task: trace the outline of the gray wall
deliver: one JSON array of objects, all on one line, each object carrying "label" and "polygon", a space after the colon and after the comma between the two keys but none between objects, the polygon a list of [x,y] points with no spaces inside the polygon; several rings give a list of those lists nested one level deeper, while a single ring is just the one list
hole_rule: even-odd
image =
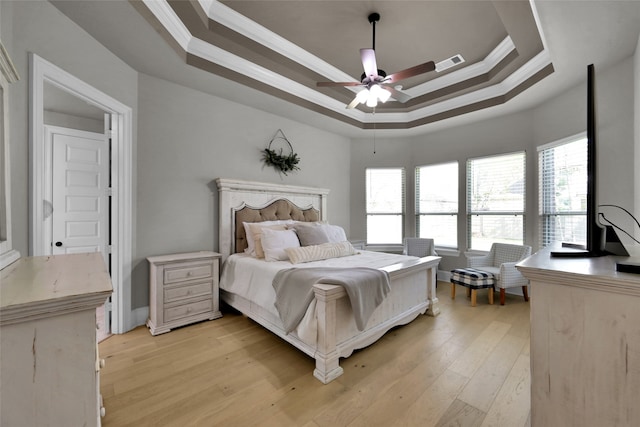
[{"label": "gray wall", "polygon": [[[634,176],[635,190],[634,196],[635,204],[635,212],[636,214],[640,213],[640,35],[639,35],[636,47],[634,59],[634,111],[635,125],[634,129],[635,145],[635,157],[634,162],[635,178]],[[634,235],[640,241],[640,227],[636,227]]]},{"label": "gray wall", "polygon": [[[405,226],[407,235],[414,235],[414,171],[417,166],[453,161],[459,161],[460,183],[459,247],[463,252],[466,248],[465,166],[468,158],[527,150],[527,186],[525,232],[525,242],[538,250],[537,146],[586,131],[586,67],[575,72],[584,74],[584,83],[531,110],[415,137],[394,139],[376,137],[377,153],[373,154],[372,138],[354,140],[352,144],[351,191],[354,195],[351,206],[351,234],[365,238],[365,168],[377,166],[405,166],[407,179],[407,214]],[[638,187],[634,164],[634,95],[630,88],[634,87],[634,59],[630,58],[607,69],[596,69],[598,156],[598,189],[599,203],[619,204],[629,210],[634,210],[634,194]],[[445,256],[440,266],[443,271],[466,264],[464,255]],[[619,212],[607,210],[607,216],[627,230],[635,229],[630,219]]]},{"label": "gray wall", "polygon": [[[134,283],[147,283],[147,256],[194,250],[217,250],[218,231],[217,226],[218,208],[215,181],[217,177],[329,188],[328,218],[330,222],[342,226],[349,235],[349,178],[350,156],[349,139],[251,108],[142,74],[139,80],[138,184],[137,193],[138,209],[137,258],[134,262]],[[301,159],[299,171],[282,175],[261,161],[261,152],[268,144],[278,129],[282,130]],[[134,306],[148,305],[148,289],[135,286]]]},{"label": "gray wall", "polygon": [[[33,52],[107,94],[132,108],[134,112],[134,135],[135,133],[135,117],[137,109],[137,73],[103,46],[90,37],[49,3],[44,1],[13,2],[1,1],[2,15],[1,38],[10,42],[6,47],[21,77],[19,81],[10,85],[11,101],[10,109],[11,135],[12,235],[13,245],[23,256],[29,255],[29,139],[29,88],[28,52]],[[135,223],[133,229],[135,234]]]}]

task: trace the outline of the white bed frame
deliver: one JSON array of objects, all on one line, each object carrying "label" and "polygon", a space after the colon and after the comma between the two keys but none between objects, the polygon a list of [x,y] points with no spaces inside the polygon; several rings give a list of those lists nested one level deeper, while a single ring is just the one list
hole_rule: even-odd
[{"label": "white bed frame", "polygon": [[[316,365],[313,375],[325,384],[342,375],[343,369],[339,364],[339,358],[350,356],[354,350],[365,347],[375,342],[393,327],[409,323],[421,314],[439,315],[439,307],[435,289],[437,268],[441,257],[431,256],[392,265],[384,268],[390,274],[391,292],[370,318],[364,331],[358,331],[355,326],[348,297],[343,287],[319,283],[314,286],[318,327],[318,338],[315,346],[304,342],[294,333],[286,334],[278,321],[267,312],[246,299],[220,290],[221,299],[226,303],[315,359]],[[330,190],[315,188],[224,179],[216,179],[219,196],[219,249],[223,263],[229,255],[235,253],[235,212],[245,207],[262,208],[280,199],[285,199],[302,209],[313,208],[319,210],[321,219],[327,221],[327,197]]]}]

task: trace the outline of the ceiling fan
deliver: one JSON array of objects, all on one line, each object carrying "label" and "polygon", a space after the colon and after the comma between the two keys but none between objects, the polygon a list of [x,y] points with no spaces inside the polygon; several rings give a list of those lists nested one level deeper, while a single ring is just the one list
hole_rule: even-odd
[{"label": "ceiling fan", "polygon": [[368,20],[373,26],[373,43],[372,48],[366,48],[360,49],[360,54],[364,70],[364,72],[361,76],[361,82],[317,82],[317,87],[340,86],[363,86],[366,88],[359,92],[351,103],[345,107],[350,109],[355,107],[361,103],[365,103],[368,107],[373,107],[377,106],[378,101],[385,102],[391,97],[402,103],[406,102],[412,97],[390,85],[401,80],[428,72],[434,71],[436,68],[435,62],[431,61],[388,75],[382,70],[377,68],[375,52],[375,25],[380,19],[380,15],[374,12],[368,16]]}]

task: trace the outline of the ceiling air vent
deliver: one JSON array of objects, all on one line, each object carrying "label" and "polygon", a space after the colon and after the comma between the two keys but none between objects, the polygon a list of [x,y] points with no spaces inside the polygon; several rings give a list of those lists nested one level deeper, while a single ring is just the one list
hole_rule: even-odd
[{"label": "ceiling air vent", "polygon": [[457,54],[436,64],[436,72],[441,72],[445,70],[461,63],[465,62],[464,58],[459,54]]}]

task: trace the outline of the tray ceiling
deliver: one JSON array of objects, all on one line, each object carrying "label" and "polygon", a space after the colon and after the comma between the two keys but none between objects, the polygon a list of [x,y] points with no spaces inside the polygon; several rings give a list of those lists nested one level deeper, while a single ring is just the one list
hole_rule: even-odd
[{"label": "tray ceiling", "polygon": [[[554,72],[550,57],[546,50],[530,1],[230,1],[200,0],[188,1],[144,0],[131,3],[187,64],[218,75],[359,128],[408,129],[504,103]],[[372,47],[372,27],[366,17],[372,12],[378,12],[382,17],[376,25],[375,47],[378,67],[389,74],[432,60],[437,63],[459,54],[464,58],[464,62],[442,71],[436,71],[401,81],[402,90],[412,98],[404,104],[390,100],[374,109],[361,105],[355,109],[345,108],[361,87],[316,87],[318,81],[359,81],[362,70],[359,49]]]}]

